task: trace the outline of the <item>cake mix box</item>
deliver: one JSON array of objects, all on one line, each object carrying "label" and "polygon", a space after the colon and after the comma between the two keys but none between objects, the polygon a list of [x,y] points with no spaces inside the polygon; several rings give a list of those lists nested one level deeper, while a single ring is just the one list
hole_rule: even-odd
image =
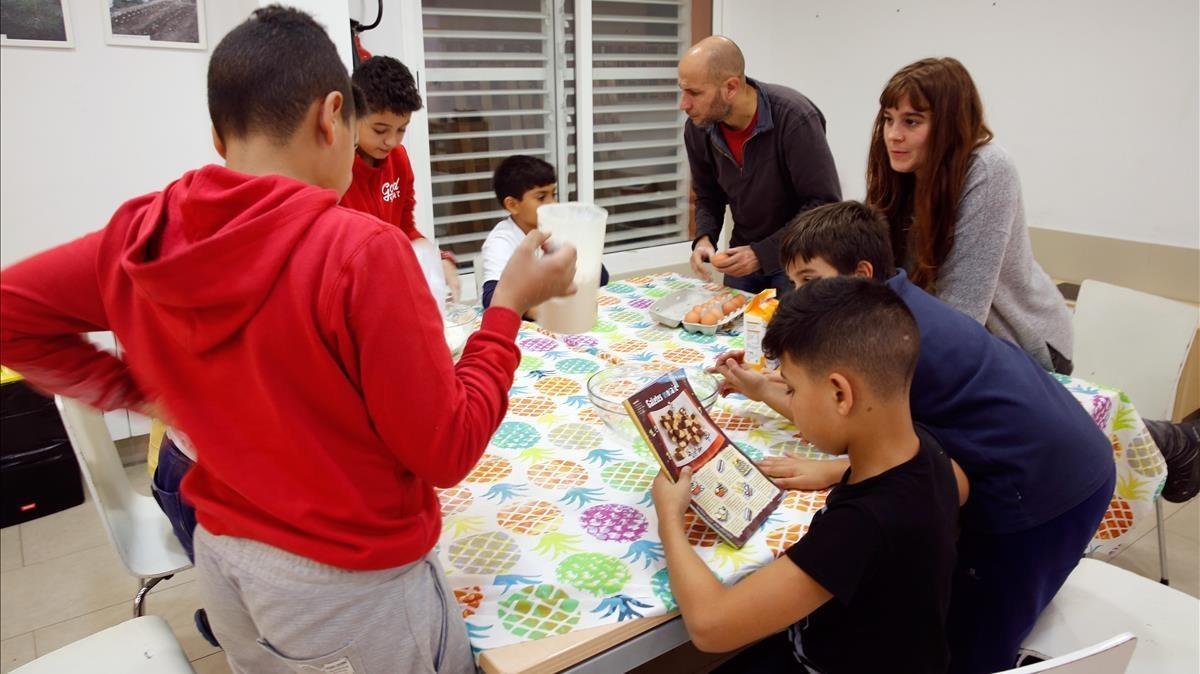
[{"label": "cake mix box", "polygon": [[692,468],[691,509],[729,544],[740,549],[782,501],[783,492],[732,442],[709,416],[693,390],[682,369],[666,374],[628,398],[624,406],[661,465],[673,480],[677,480],[683,467],[688,466]]}]

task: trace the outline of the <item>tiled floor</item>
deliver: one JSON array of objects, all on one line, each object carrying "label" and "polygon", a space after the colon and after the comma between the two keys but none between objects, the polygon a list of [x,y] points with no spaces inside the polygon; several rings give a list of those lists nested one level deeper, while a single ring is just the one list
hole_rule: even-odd
[{"label": "tiled floor", "polygon": [[[125,571],[107,539],[92,503],[88,503],[29,523],[0,530],[0,672],[6,672],[42,654],[130,618],[136,583]],[[195,589],[194,572],[190,570],[160,584],[147,600],[147,613],[163,616],[174,630],[197,673],[212,674],[230,671],[223,654],[200,638],[192,623],[192,613],[200,605]],[[1172,586],[1195,596],[1200,596],[1200,498],[1183,505],[1166,504],[1168,551]],[[1158,576],[1157,538],[1151,528],[1114,560],[1114,564],[1157,580]],[[137,488],[148,490],[148,477],[143,463],[127,469]]]}]

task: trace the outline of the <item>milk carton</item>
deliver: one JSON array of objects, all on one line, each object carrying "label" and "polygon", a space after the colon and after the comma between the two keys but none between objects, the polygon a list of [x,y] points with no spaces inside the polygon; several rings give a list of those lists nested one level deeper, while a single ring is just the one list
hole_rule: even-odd
[{"label": "milk carton", "polygon": [[778,368],[778,361],[766,359],[761,345],[769,323],[778,306],[778,301],[775,288],[768,288],[755,296],[750,302],[744,312],[744,363],[756,371],[773,370]]}]

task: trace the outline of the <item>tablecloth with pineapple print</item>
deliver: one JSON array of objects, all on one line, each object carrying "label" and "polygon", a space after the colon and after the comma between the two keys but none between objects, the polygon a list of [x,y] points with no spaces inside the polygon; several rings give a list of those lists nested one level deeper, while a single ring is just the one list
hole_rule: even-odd
[{"label": "tablecloth with pineapple print", "polygon": [[[619,362],[638,361],[668,369],[707,364],[724,351],[743,346],[738,329],[707,336],[661,326],[646,311],[657,298],[701,282],[674,274],[657,274],[613,282],[600,292],[598,320],[590,334],[557,336],[526,322],[517,339],[523,354],[510,395],[509,411],[475,470],[459,485],[439,492],[444,517],[439,555],[467,624],[473,650],[478,651],[620,621],[660,615],[675,609],[648,487],[659,469],[644,442],[612,431],[593,408],[586,393],[586,379],[603,368]],[[1134,537],[1130,532],[1153,520],[1153,500],[1165,480],[1165,466],[1131,402],[1120,392],[1064,377],[1060,379],[1092,414],[1113,444],[1118,467],[1118,488],[1089,553],[1109,557]],[[688,513],[688,538],[719,578],[730,583],[773,560],[806,532],[814,513],[823,505],[827,491],[792,491],[759,532],[740,550],[727,545],[701,521]],[[794,426],[762,404],[736,396],[717,400],[709,414],[753,458],[786,454],[828,459],[801,438]]]}]

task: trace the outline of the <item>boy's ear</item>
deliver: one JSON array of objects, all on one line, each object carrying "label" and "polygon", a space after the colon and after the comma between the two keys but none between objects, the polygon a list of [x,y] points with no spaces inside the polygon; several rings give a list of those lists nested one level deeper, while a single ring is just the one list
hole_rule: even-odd
[{"label": "boy's ear", "polygon": [[848,417],[853,410],[855,399],[853,388],[849,379],[844,375],[836,371],[830,373],[828,377],[828,383],[830,384],[834,398],[835,408],[838,414],[843,417]]},{"label": "boy's ear", "polygon": [[511,214],[515,214],[519,208],[520,200],[517,199],[511,196],[506,196],[503,201],[502,206]]},{"label": "boy's ear", "polygon": [[874,271],[872,263],[866,260],[859,260],[854,270],[852,275],[869,279],[874,278]]},{"label": "boy's ear", "polygon": [[226,159],[226,148],[224,143],[214,125],[213,127],[212,125],[211,130],[212,139],[214,148],[218,154],[222,159]]},{"label": "boy's ear", "polygon": [[332,146],[335,142],[337,125],[343,123],[342,112],[345,101],[341,92],[333,91],[324,96],[319,102],[320,107],[317,118],[319,133],[325,144]]}]

